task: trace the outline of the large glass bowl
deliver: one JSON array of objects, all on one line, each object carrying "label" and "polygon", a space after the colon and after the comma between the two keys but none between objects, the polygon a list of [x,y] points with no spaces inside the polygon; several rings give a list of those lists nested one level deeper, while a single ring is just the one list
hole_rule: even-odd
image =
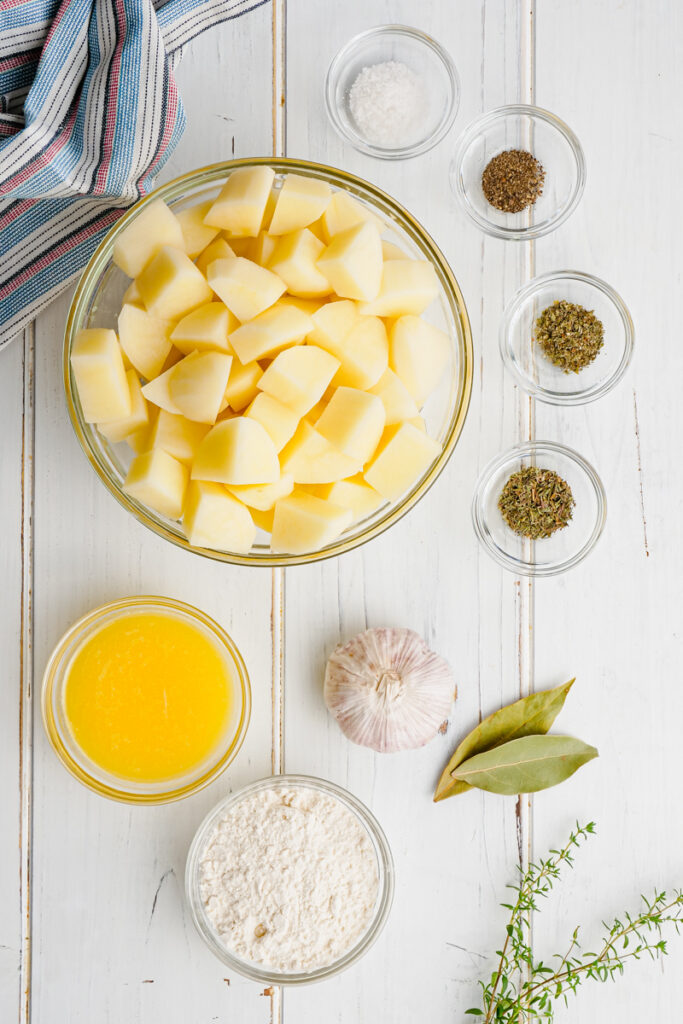
[{"label": "large glass bowl", "polygon": [[[465,304],[457,282],[442,253],[421,225],[395,200],[370,183],[346,172],[301,160],[258,158],[220,163],[187,174],[163,186],[134,206],[116,223],[96,251],[82,275],[70,309],[66,327],[63,368],[67,404],[74,429],[86,455],[106,487],[129,512],[150,529],[176,545],[214,559],[230,563],[271,566],[307,563],[344,553],[373,538],[395,523],[424,495],[446,465],[463,428],[471,393],[473,366],[471,331]],[[442,444],[442,452],[407,492],[349,528],[339,539],[323,548],[295,555],[271,553],[267,535],[262,533],[248,555],[191,547],[179,523],[154,511],[123,492],[122,486],[132,454],[125,444],[111,445],[92,424],[85,423],[70,365],[71,348],[78,329],[86,327],[114,327],[129,280],[112,262],[113,246],[124,229],[154,199],[161,198],[177,210],[216,196],[227,175],[235,168],[266,164],[275,170],[279,184],[288,171],[326,181],[335,189],[344,189],[378,215],[385,227],[383,237],[399,246],[411,256],[431,261],[440,285],[438,296],[425,317],[448,334],[452,342],[450,363],[441,383],[423,411],[429,434]]]}]

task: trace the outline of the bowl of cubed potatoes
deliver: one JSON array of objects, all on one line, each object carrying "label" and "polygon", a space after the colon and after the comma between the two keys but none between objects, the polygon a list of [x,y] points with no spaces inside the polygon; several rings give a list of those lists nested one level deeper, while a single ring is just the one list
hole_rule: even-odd
[{"label": "bowl of cubed potatoes", "polygon": [[175,544],[213,559],[242,564],[284,565],[308,562],[346,552],[389,528],[422,497],[446,465],[462,430],[471,392],[473,358],[469,319],[457,281],[439,248],[412,215],[377,187],[343,171],[295,159],[250,159],[217,164],[180,177],[156,190],[121,217],[96,251],[78,285],[66,324],[64,382],[71,420],[86,455],[108,489],[141,523]]}]

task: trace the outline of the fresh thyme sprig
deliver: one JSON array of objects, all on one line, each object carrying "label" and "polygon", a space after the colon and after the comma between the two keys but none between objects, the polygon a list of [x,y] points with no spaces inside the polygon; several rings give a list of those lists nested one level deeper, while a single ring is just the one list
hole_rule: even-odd
[{"label": "fresh thyme sprig", "polygon": [[523,872],[518,885],[509,886],[517,895],[515,902],[501,904],[511,912],[502,949],[498,950],[499,962],[488,983],[479,982],[482,992],[482,1008],[470,1008],[467,1013],[483,1018],[483,1024],[525,1024],[534,1020],[553,1021],[555,1001],[575,991],[586,978],[603,982],[622,973],[627,959],[639,959],[644,953],[654,959],[667,953],[666,942],[661,936],[663,924],[672,924],[678,933],[683,920],[683,892],[676,890],[671,894],[656,891],[652,898],[641,896],[641,905],[635,916],[627,912],[609,925],[604,922],[605,934],[598,952],[583,951],[579,941],[579,928],[574,929],[566,953],[554,955],[555,967],[535,961],[529,942],[531,913],[538,910],[538,898],[547,897],[565,865],[572,866],[575,849],[596,830],[593,822],[583,826],[577,825],[562,850],[551,850],[548,858],[532,864]]}]

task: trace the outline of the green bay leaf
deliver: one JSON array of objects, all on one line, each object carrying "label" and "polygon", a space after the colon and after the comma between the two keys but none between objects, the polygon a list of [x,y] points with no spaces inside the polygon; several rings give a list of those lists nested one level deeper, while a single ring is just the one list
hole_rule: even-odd
[{"label": "green bay leaf", "polygon": [[597,749],[573,737],[563,736],[534,735],[515,739],[467,759],[457,767],[454,773],[455,778],[477,788],[503,795],[512,795],[535,792],[557,785],[572,775],[579,767],[598,756]]},{"label": "green bay leaf", "polygon": [[562,707],[575,680],[572,679],[558,687],[532,694],[504,707],[488,716],[460,743],[443,772],[434,795],[435,802],[471,789],[467,783],[454,778],[455,769],[466,759],[513,739],[531,735],[544,734],[549,730]]}]

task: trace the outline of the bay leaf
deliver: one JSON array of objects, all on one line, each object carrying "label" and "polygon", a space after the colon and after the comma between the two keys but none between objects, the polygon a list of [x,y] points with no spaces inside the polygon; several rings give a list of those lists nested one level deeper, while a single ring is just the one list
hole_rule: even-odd
[{"label": "bay leaf", "polygon": [[534,735],[515,739],[469,758],[458,766],[454,773],[455,778],[483,790],[504,795],[535,792],[555,786],[569,777],[580,767],[598,755],[597,749],[573,737],[552,735]]},{"label": "bay leaf", "polygon": [[435,802],[466,791],[471,788],[467,783],[454,779],[453,772],[464,760],[477,754],[493,748],[512,739],[530,735],[544,734],[549,730],[563,706],[566,698],[575,680],[574,678],[560,686],[529,695],[489,715],[460,743],[443,772],[434,795]]}]

